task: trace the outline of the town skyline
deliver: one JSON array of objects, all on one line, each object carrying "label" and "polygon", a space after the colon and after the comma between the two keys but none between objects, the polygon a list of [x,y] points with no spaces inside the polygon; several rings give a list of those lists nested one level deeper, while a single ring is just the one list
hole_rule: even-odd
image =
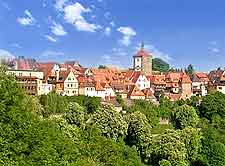
[{"label": "town skyline", "polygon": [[224,55],[224,29],[225,23],[223,18],[224,12],[223,8],[224,2],[219,0],[215,2],[209,1],[190,1],[182,2],[174,0],[167,2],[161,0],[157,1],[142,0],[141,3],[131,2],[126,0],[119,3],[117,1],[107,0],[40,0],[29,2],[24,0],[17,2],[10,0],[0,0],[0,24],[5,26],[0,27],[0,55],[24,56],[28,58],[34,58],[40,61],[50,61],[61,62],[69,60],[76,60],[85,66],[97,66],[103,64],[129,68],[132,64],[132,57],[140,46],[140,42],[144,41],[146,49],[155,57],[161,58],[169,63],[172,67],[179,68],[183,68],[190,64],[194,65],[198,71],[209,71],[219,67],[223,67],[225,58]]}]

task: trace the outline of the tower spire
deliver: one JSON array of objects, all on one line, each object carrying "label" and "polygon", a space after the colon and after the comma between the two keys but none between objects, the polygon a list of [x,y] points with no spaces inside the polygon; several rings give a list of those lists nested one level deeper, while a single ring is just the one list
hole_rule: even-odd
[{"label": "tower spire", "polygon": [[141,50],[144,50],[144,47],[145,45],[143,41],[141,44]]}]

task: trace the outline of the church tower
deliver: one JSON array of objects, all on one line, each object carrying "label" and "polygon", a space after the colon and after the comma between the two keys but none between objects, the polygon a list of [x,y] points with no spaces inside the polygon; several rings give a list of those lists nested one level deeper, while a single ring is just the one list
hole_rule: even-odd
[{"label": "church tower", "polygon": [[152,55],[151,55],[146,51],[145,51],[144,47],[144,43],[142,43],[141,48],[133,57],[133,67],[135,71],[141,71],[145,74],[148,75],[152,75]]}]

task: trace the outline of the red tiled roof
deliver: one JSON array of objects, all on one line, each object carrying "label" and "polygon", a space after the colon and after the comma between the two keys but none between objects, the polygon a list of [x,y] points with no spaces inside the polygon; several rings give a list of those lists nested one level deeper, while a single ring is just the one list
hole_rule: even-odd
[{"label": "red tiled roof", "polygon": [[159,85],[165,85],[166,84],[165,79],[166,78],[165,75],[154,75],[150,77],[148,77],[150,80],[152,84]]},{"label": "red tiled roof", "polygon": [[129,81],[133,83],[136,83],[138,79],[143,73],[139,71],[130,70],[124,73],[124,79],[129,82]]},{"label": "red tiled roof", "polygon": [[170,83],[180,83],[178,82],[185,83],[192,83],[191,79],[190,78],[186,73],[180,72],[169,72],[168,74],[167,72],[166,78],[165,80],[167,84]]},{"label": "red tiled roof", "polygon": [[59,74],[59,81],[65,81],[70,73],[71,71],[72,70],[69,70],[65,71],[60,71]]},{"label": "red tiled roof", "polygon": [[139,50],[141,51],[138,51],[136,55],[133,56],[135,57],[142,57],[151,56],[148,52],[143,49]]},{"label": "red tiled roof", "polygon": [[133,85],[128,93],[128,96],[145,96],[145,94],[135,85]]},{"label": "red tiled roof", "polygon": [[39,79],[37,77],[33,76],[16,76],[17,79],[34,79],[32,80]]},{"label": "red tiled roof", "polygon": [[35,60],[33,59],[27,59],[23,57],[19,57],[18,59],[15,59],[16,67],[17,70],[32,70],[37,68],[37,64]]},{"label": "red tiled roof", "polygon": [[186,73],[182,73],[181,78],[181,82],[184,83],[192,83],[191,79],[190,78]]},{"label": "red tiled roof", "polygon": [[181,72],[169,72],[168,74],[167,72],[166,79],[167,84],[169,82],[171,82],[176,83],[174,82],[178,83],[180,80],[181,76]]},{"label": "red tiled roof", "polygon": [[118,71],[115,71],[113,68],[113,70],[109,68],[105,69],[100,69],[92,68],[91,71],[93,73],[93,77],[95,81],[108,83],[112,81],[117,78]]},{"label": "red tiled roof", "polygon": [[209,79],[206,73],[201,72],[197,72],[196,75],[201,81],[205,82],[209,82]]},{"label": "red tiled roof", "polygon": [[143,93],[147,96],[154,96],[154,93],[152,89],[149,88],[147,89],[142,90]]},{"label": "red tiled roof", "polygon": [[76,79],[78,79],[79,85],[81,87],[95,87],[95,83],[94,82],[91,78],[87,78],[83,76],[80,76]]},{"label": "red tiled roof", "polygon": [[181,98],[181,94],[177,94],[167,93],[166,92],[165,97],[168,97],[170,100],[175,101],[182,99]]},{"label": "red tiled roof", "polygon": [[104,89],[101,84],[100,82],[96,82],[95,89],[96,87],[96,91],[104,91]]},{"label": "red tiled roof", "polygon": [[55,73],[52,71],[55,64],[56,63],[38,63],[38,69],[44,73],[44,80],[45,80],[49,79],[47,78],[51,76],[52,77],[56,77],[56,73]]},{"label": "red tiled roof", "polygon": [[101,83],[102,87],[105,88],[110,88],[111,86],[107,83]]}]

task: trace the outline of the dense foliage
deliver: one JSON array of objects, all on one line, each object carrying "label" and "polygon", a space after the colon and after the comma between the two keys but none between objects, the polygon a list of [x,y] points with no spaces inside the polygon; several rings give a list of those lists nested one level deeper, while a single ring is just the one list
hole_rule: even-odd
[{"label": "dense foliage", "polygon": [[[0,155],[0,165],[9,165],[38,166],[49,165],[53,166],[68,165],[111,165],[112,163],[115,165],[141,165],[140,159],[135,149],[128,146],[122,141],[114,141],[103,136],[100,131],[92,126],[84,128],[79,127],[81,123],[85,123],[83,118],[82,111],[87,110],[86,108],[82,107],[76,103],[70,103],[63,112],[67,112],[65,116],[66,117],[66,121],[61,118],[44,118],[44,119],[34,112],[32,107],[37,105],[30,105],[34,102],[30,102],[30,97],[26,96],[21,89],[17,85],[15,79],[11,76],[6,75],[1,69],[0,74]],[[55,106],[53,110],[51,107],[53,113],[60,113],[56,109],[61,110]],[[44,107],[44,109],[49,109],[49,107]],[[79,120],[76,115],[80,116]],[[52,104],[54,102],[48,102]]]},{"label": "dense foliage", "polygon": [[[2,67],[0,70],[0,165],[6,165],[41,166],[45,165],[58,166],[73,166],[112,165],[121,166],[137,165],[164,166],[225,166],[225,95],[216,92],[202,98],[201,104],[198,98],[193,97],[189,100],[181,100],[174,103],[162,97],[158,106],[146,101],[136,101],[129,107],[124,105],[126,112],[121,113],[116,111],[113,107],[101,105],[100,98],[95,98],[82,96],[74,97],[63,97],[53,93],[39,97],[27,96],[17,84],[14,77],[6,74]],[[170,124],[160,124],[159,117],[170,118]],[[123,106],[125,102],[118,97],[117,99]]]},{"label": "dense foliage", "polygon": [[169,71],[170,67],[170,65],[166,62],[159,58],[154,58],[152,64],[153,62],[153,71],[156,71],[165,72]]},{"label": "dense foliage", "polygon": [[189,106],[185,104],[186,105],[179,106],[175,108],[173,115],[173,121],[175,125],[175,127],[179,129],[183,129],[187,127],[196,127],[198,123],[199,119],[195,109],[191,106]]}]

